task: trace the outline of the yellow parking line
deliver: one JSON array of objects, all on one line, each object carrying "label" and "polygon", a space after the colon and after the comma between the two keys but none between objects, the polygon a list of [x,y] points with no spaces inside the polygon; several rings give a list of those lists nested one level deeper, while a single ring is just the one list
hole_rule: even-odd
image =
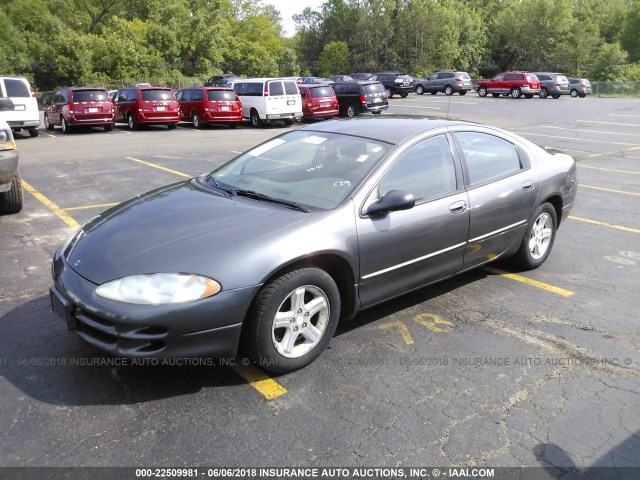
[{"label": "yellow parking line", "polygon": [[566,297],[572,296],[575,292],[564,289],[557,287],[541,282],[516,274],[510,273],[506,271],[491,267],[484,267],[484,271],[485,270],[498,275],[523,283],[534,286],[559,295]]},{"label": "yellow parking line", "polygon": [[640,124],[619,123],[613,122],[596,121],[590,120],[576,120],[577,122],[584,123],[601,124],[610,125],[623,126],[640,127]]},{"label": "yellow parking line", "polygon": [[233,151],[229,151],[232,153],[239,154],[244,153],[240,151],[236,151],[232,150]]},{"label": "yellow parking line", "polygon": [[56,204],[50,200],[42,194],[27,182],[23,178],[22,183],[25,190],[32,194],[35,198],[41,202],[70,227],[75,228],[79,228],[80,226],[75,220],[68,215]]},{"label": "yellow parking line", "polygon": [[177,175],[188,178],[192,178],[194,176],[185,173],[174,170],[149,162],[132,157],[124,157],[130,160],[136,162],[155,168],[171,173]]},{"label": "yellow parking line", "polygon": [[620,190],[611,189],[600,187],[587,185],[583,184],[579,184],[579,187],[592,189],[609,192],[636,196],[640,196],[640,193],[632,192],[628,192]]},{"label": "yellow parking line", "polygon": [[587,165],[585,165],[578,163],[577,165],[582,168],[585,168],[599,170],[614,172],[618,173],[633,174],[640,175],[640,171],[632,171],[626,170],[612,169]]},{"label": "yellow parking line", "polygon": [[640,233],[640,229],[636,229],[628,227],[621,226],[603,222],[587,219],[581,217],[569,216],[568,218],[573,220],[580,221],[588,223],[606,227],[616,229],[633,233]]},{"label": "yellow parking line", "polygon": [[52,134],[47,133],[43,133],[50,138],[57,138],[57,136]]},{"label": "yellow parking line", "polygon": [[84,206],[72,207],[61,209],[64,211],[71,211],[82,210],[86,209],[103,208],[110,207],[118,205],[120,203],[106,203],[104,204],[99,204]]},{"label": "yellow parking line", "polygon": [[237,365],[232,368],[236,373],[246,380],[249,384],[263,395],[268,400],[274,399],[287,393],[286,389],[255,366],[249,365]]}]

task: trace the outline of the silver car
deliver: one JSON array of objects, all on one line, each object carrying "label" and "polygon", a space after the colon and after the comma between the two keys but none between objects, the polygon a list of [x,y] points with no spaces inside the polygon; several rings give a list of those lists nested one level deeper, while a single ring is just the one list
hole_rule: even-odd
[{"label": "silver car", "polygon": [[538,78],[540,82],[540,87],[539,98],[547,98],[550,96],[555,99],[556,99],[563,95],[570,95],[569,81],[565,75],[559,73],[535,72],[535,74]]},{"label": "silver car", "polygon": [[56,252],[53,264],[52,308],[64,318],[68,327],[98,349],[129,357],[235,356],[239,348],[265,369],[286,373],[308,365],[327,347],[339,321],[350,321],[358,311],[500,258],[510,258],[524,270],[539,267],[550,255],[558,227],[569,213],[576,195],[576,164],[569,155],[539,147],[507,131],[476,124],[421,118],[374,117],[317,123],[266,141],[208,174],[161,188],[119,205],[88,222]]}]

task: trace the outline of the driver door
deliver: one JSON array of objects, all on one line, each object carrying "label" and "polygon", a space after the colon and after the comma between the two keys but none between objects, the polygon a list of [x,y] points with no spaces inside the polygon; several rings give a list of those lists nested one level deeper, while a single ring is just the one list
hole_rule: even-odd
[{"label": "driver door", "polygon": [[468,197],[463,187],[460,168],[453,156],[449,141],[444,133],[426,139],[412,146],[400,156],[385,174],[365,204],[367,206],[391,190],[401,190],[414,195],[416,202],[414,208],[372,216],[358,216],[356,222],[360,255],[359,297],[364,307],[454,274],[462,268],[469,227]]}]

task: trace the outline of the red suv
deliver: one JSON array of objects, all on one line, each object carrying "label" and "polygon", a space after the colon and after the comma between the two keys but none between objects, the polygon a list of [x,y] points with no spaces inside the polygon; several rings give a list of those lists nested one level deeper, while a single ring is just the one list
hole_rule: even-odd
[{"label": "red suv", "polygon": [[192,122],[195,128],[200,128],[209,123],[226,123],[233,129],[243,120],[242,109],[242,105],[235,91],[231,88],[215,87],[188,87],[177,92],[176,97],[180,105],[181,120]]},{"label": "red suv", "polygon": [[127,123],[129,128],[133,130],[142,125],[166,125],[170,129],[175,129],[180,119],[180,108],[172,89],[160,87],[131,87],[120,90],[114,96],[115,112],[115,122],[120,123]]},{"label": "red suv", "polygon": [[483,80],[476,83],[476,89],[480,97],[485,97],[489,92],[495,97],[501,95],[510,96],[514,98],[519,98],[523,96],[526,98],[532,98],[534,94],[540,94],[540,83],[537,77],[533,73],[518,71],[516,72],[507,72],[501,73],[488,80]]},{"label": "red suv", "polygon": [[52,130],[59,125],[64,133],[69,133],[74,126],[102,126],[107,131],[112,131],[114,123],[114,110],[106,90],[99,88],[64,88],[55,92],[53,98],[45,103],[44,124],[47,129]]},{"label": "red suv", "polygon": [[329,118],[339,114],[339,107],[337,98],[333,89],[330,85],[322,84],[299,84],[300,96],[301,94],[303,118],[307,119],[312,118]]}]

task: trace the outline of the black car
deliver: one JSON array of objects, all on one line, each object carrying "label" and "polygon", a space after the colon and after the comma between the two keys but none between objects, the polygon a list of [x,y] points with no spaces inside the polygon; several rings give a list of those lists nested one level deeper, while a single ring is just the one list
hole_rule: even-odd
[{"label": "black car", "polygon": [[377,80],[377,76],[375,74],[369,73],[359,72],[361,73],[354,73],[348,74],[355,80]]},{"label": "black car", "polygon": [[397,94],[404,98],[415,89],[415,83],[414,78],[404,73],[396,72],[382,72],[376,74],[377,80],[381,82],[389,92],[389,98],[393,97],[394,94]]},{"label": "black car", "polygon": [[215,75],[211,77],[204,82],[204,86],[225,86],[227,82],[239,78],[236,74],[221,74],[219,75]]},{"label": "black car", "polygon": [[355,80],[349,75],[338,74],[340,75],[333,75],[329,77],[328,77],[327,81],[330,82],[346,82]]},{"label": "black car", "polygon": [[334,90],[339,104],[340,115],[350,117],[358,115],[359,113],[370,112],[374,114],[379,114],[384,110],[388,109],[387,95],[384,86],[379,81],[351,81],[349,82],[336,82],[332,84]]}]

